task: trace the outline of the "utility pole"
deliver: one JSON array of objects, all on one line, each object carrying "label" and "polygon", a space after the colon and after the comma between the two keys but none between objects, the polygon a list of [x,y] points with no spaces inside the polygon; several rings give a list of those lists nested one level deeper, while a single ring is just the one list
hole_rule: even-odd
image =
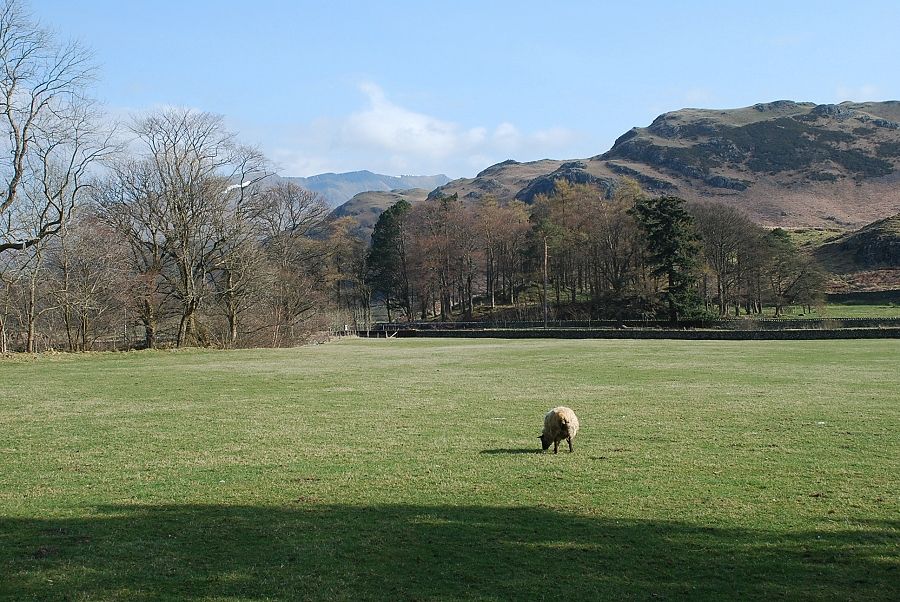
[{"label": "utility pole", "polygon": [[547,237],[543,236],[544,249],[543,272],[543,314],[544,328],[548,328],[548,310],[547,299],[548,277],[548,250]]}]

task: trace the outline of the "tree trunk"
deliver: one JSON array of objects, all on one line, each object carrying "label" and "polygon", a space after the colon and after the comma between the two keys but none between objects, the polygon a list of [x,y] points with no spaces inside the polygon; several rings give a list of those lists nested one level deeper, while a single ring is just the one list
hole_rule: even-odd
[{"label": "tree trunk", "polygon": [[77,346],[77,338],[73,335],[72,328],[71,310],[69,306],[68,299],[66,298],[63,303],[63,318],[66,331],[69,350],[71,352],[77,351],[76,344]]},{"label": "tree trunk", "polygon": [[142,323],[145,330],[145,344],[147,349],[155,349],[157,344],[156,331],[156,323],[155,319],[142,318]]},{"label": "tree trunk", "polygon": [[227,318],[228,322],[229,330],[229,341],[228,343],[230,347],[235,347],[238,337],[238,325],[236,313],[232,310],[229,310]]},{"label": "tree trunk", "polygon": [[81,350],[84,351],[88,350],[88,340],[89,320],[86,312],[82,312],[79,318],[78,338],[79,340],[78,344]]},{"label": "tree trunk", "polygon": [[486,259],[486,274],[489,300],[491,309],[495,309],[495,281],[493,251],[489,250]]},{"label": "tree trunk", "polygon": [[35,307],[36,297],[36,276],[31,278],[28,295],[28,302],[26,314],[27,329],[26,348],[26,353],[33,353],[35,349],[35,331],[36,311]]},{"label": "tree trunk", "polygon": [[669,272],[668,277],[668,292],[669,318],[670,323],[676,323],[678,319],[678,314],[673,293],[675,285],[673,272]]}]

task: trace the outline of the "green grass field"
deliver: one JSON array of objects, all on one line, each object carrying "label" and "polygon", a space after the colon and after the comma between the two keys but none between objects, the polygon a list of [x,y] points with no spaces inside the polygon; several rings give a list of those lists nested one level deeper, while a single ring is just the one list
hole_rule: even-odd
[{"label": "green grass field", "polygon": [[[806,308],[798,306],[793,306],[785,309],[784,318],[797,318],[802,317],[811,319],[824,318],[900,318],[900,305],[891,303],[875,304],[828,303],[818,307],[813,307],[812,312],[806,312]],[[768,308],[764,311],[764,317],[774,317],[774,309]]]},{"label": "green grass field", "polygon": [[[377,340],[349,340],[291,350],[145,352],[0,359],[0,598],[14,600],[489,600],[722,599],[900,600],[900,340],[793,342]],[[539,431],[543,413],[557,403],[573,406],[583,423],[573,453],[539,454]]]}]

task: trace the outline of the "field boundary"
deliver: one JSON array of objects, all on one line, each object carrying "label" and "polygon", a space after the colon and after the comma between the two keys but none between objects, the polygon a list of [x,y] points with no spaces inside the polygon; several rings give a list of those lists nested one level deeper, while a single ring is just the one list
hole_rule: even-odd
[{"label": "field boundary", "polygon": [[667,320],[636,320],[632,319],[618,320],[549,320],[548,322],[519,320],[451,321],[378,322],[372,326],[372,330],[394,330],[411,329],[420,330],[519,329],[551,328],[570,329],[615,329],[628,328],[651,329],[683,329],[687,328],[721,330],[765,330],[877,328],[900,327],[900,317],[869,317],[797,318],[774,317],[749,319],[739,318],[686,319],[678,321],[677,327]]},{"label": "field boundary", "polygon": [[819,340],[842,339],[887,339],[900,338],[900,326],[879,328],[849,328],[827,329],[818,328],[792,329],[720,330],[704,329],[673,329],[593,328],[474,328],[434,329],[402,328],[366,330],[358,331],[356,335],[367,338],[479,338],[534,339],[668,339],[691,340]]}]

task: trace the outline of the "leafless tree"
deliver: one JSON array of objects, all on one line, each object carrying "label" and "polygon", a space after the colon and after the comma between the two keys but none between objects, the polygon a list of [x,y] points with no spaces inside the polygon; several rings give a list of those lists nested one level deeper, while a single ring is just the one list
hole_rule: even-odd
[{"label": "leafless tree", "polygon": [[184,109],[168,109],[135,121],[133,130],[146,151],[146,160],[152,168],[152,174],[161,211],[155,216],[164,244],[163,250],[171,260],[174,271],[161,273],[170,280],[172,293],[180,305],[180,321],[176,340],[178,345],[203,343],[203,334],[197,330],[196,318],[197,312],[208,292],[206,279],[215,262],[221,258],[222,248],[227,244],[221,224],[247,200],[248,191],[267,175],[263,158],[257,151],[237,144],[232,134],[226,130],[221,116]]},{"label": "leafless tree", "polygon": [[[238,345],[241,330],[240,323],[243,316],[256,307],[265,305],[264,298],[271,287],[272,273],[261,245],[263,234],[262,222],[268,207],[257,186],[241,187],[242,194],[235,198],[233,204],[213,222],[221,244],[216,245],[209,270],[209,283],[213,290],[216,302],[227,322],[227,330],[223,336],[226,345],[232,347]],[[257,323],[253,330],[258,330],[263,327]]]},{"label": "leafless tree", "polygon": [[100,220],[109,226],[115,237],[128,251],[121,267],[130,308],[134,310],[143,327],[145,347],[153,348],[157,345],[161,320],[169,304],[171,291],[164,273],[169,270],[170,259],[167,249],[165,208],[157,175],[153,164],[146,160],[124,160],[115,164],[108,178],[97,188],[94,199]]},{"label": "leafless tree", "polygon": [[706,202],[693,204],[688,208],[695,220],[702,242],[703,254],[709,268],[715,277],[716,291],[716,302],[720,316],[726,315],[729,305],[734,299],[734,295],[751,256],[754,252],[760,238],[764,235],[764,231],[739,210],[719,203]]},{"label": "leafless tree", "polygon": [[71,351],[92,349],[95,340],[102,335],[115,336],[121,323],[119,310],[124,309],[125,269],[127,264],[125,246],[118,243],[116,235],[107,224],[100,222],[95,214],[82,210],[76,219],[67,223],[57,236],[51,239],[47,262],[52,279],[50,283],[66,335],[68,346]]},{"label": "leafless tree", "polygon": [[10,330],[12,326],[12,315],[14,311],[14,291],[21,276],[21,272],[17,268],[16,262],[18,258],[9,254],[5,255],[0,252],[0,354],[8,353],[10,349],[9,340],[11,334]]},{"label": "leafless tree", "polygon": [[274,274],[272,291],[268,298],[271,304],[272,346],[279,346],[291,341],[298,325],[313,312],[322,300],[321,279],[316,276],[316,269],[328,255],[327,244],[315,237],[321,233],[330,209],[320,195],[302,188],[293,183],[281,183],[265,191],[263,198],[264,209],[261,214],[261,222],[263,230],[263,246]]},{"label": "leafless tree", "polygon": [[639,280],[639,263],[641,252],[641,242],[637,223],[630,211],[642,193],[636,182],[624,177],[609,201],[603,200],[598,194],[587,209],[588,270],[592,278],[592,287],[595,300],[608,300],[612,306],[609,313],[621,316],[629,292]]},{"label": "leafless tree", "polygon": [[331,300],[335,307],[345,314],[344,324],[354,323],[354,329],[368,329],[371,318],[371,307],[372,289],[366,281],[368,245],[352,233],[359,226],[354,217],[343,217],[332,221],[328,225],[328,236],[326,242],[329,253],[325,280],[331,293]]},{"label": "leafless tree", "polygon": [[86,88],[93,78],[94,69],[89,53],[77,44],[59,44],[52,34],[38,26],[26,12],[20,0],[6,0],[0,7],[0,126],[4,148],[0,154],[0,251],[13,249],[23,250],[60,231],[88,184],[91,166],[112,151],[111,132],[101,132],[93,102],[86,95]]},{"label": "leafless tree", "polygon": [[45,259],[47,251],[45,241],[40,241],[15,255],[15,264],[8,270],[14,277],[7,280],[8,302],[17,331],[18,347],[31,354],[38,350],[38,321],[55,308],[49,289],[49,280]]}]

